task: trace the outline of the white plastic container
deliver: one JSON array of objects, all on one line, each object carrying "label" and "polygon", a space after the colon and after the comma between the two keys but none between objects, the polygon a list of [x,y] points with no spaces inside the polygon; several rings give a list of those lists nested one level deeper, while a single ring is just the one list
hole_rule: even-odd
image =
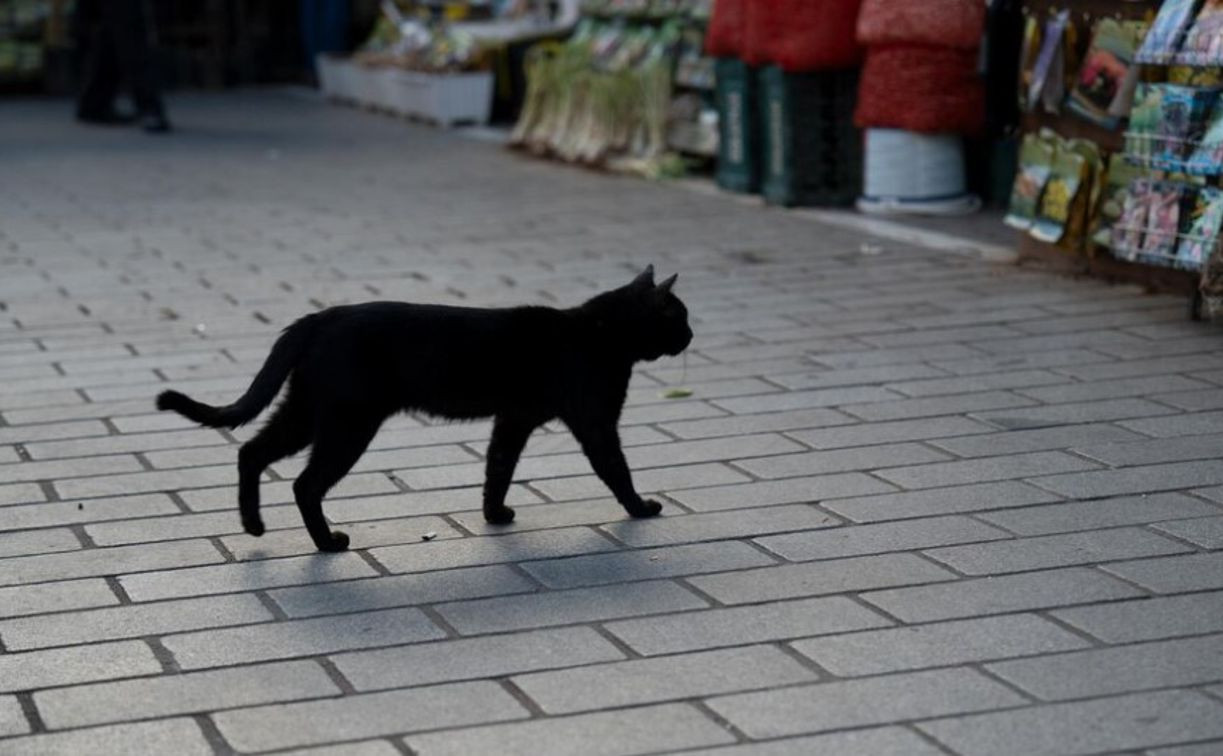
[{"label": "white plastic container", "polygon": [[867,129],[865,142],[864,193],[857,203],[858,210],[868,213],[947,215],[971,213],[980,208],[979,198],[966,192],[963,142],[958,135],[924,134],[892,129]]},{"label": "white plastic container", "polygon": [[462,122],[486,125],[491,114],[493,87],[493,74],[489,72],[443,73],[426,73],[393,69],[385,82],[388,108],[399,114],[424,119],[446,127]]}]

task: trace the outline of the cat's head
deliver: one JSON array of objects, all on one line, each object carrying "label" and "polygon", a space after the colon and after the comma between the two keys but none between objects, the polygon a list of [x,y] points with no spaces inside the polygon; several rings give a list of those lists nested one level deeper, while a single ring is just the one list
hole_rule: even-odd
[{"label": "cat's head", "polygon": [[678,276],[674,275],[659,284],[655,283],[653,266],[651,265],[627,285],[595,298],[590,304],[598,303],[600,319],[613,324],[624,345],[636,360],[655,360],[665,355],[674,356],[684,351],[691,342],[693,334],[688,322],[687,308],[673,291]]}]

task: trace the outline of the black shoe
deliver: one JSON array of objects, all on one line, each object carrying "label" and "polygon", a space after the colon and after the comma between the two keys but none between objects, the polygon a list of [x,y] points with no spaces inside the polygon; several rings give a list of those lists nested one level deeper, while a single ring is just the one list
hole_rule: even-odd
[{"label": "black shoe", "polygon": [[171,131],[171,126],[164,114],[157,113],[155,114],[147,114],[141,117],[141,126],[146,133],[165,133]]},{"label": "black shoe", "polygon": [[95,112],[78,112],[76,117],[79,122],[97,125],[128,125],[134,123],[136,119],[135,115],[122,113],[112,110],[106,110]]}]

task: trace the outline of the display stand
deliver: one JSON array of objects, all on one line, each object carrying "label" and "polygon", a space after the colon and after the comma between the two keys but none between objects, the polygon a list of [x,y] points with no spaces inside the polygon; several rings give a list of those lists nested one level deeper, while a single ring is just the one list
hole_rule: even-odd
[{"label": "display stand", "polygon": [[[1198,313],[1197,293],[1199,276],[1197,272],[1140,263],[1117,258],[1105,250],[1097,250],[1089,239],[1082,250],[1069,250],[1061,246],[1040,241],[1024,233],[1018,240],[1019,265],[1037,265],[1070,274],[1088,275],[1119,282],[1138,284],[1149,290],[1179,293],[1193,298],[1192,311]],[[1143,19],[1155,13],[1161,4],[1160,0],[1076,0],[1072,3],[1055,0],[1027,0],[1024,4],[1024,13],[1040,18],[1069,7],[1081,30],[1089,30],[1093,20],[1108,17],[1129,20]],[[1023,114],[1021,122],[1023,133],[1035,133],[1046,127],[1065,138],[1085,138],[1095,143],[1106,153],[1120,153],[1125,151],[1126,144],[1123,129],[1110,130],[1069,113],[1051,114],[1039,109]],[[1091,34],[1082,34],[1081,44],[1086,45]]]}]

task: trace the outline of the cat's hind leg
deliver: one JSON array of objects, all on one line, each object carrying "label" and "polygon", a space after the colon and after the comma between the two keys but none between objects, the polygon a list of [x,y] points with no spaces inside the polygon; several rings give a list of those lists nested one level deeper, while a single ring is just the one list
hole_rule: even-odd
[{"label": "cat's hind leg", "polygon": [[529,437],[538,424],[524,419],[500,414],[495,420],[487,453],[486,472],[483,496],[483,512],[486,522],[493,524],[507,524],[513,521],[516,512],[504,503],[516,465]]},{"label": "cat's hind leg", "polygon": [[346,475],[363,453],[379,428],[382,418],[361,417],[355,413],[348,415],[341,411],[334,410],[333,419],[320,422],[316,429],[309,462],[293,486],[296,501],[306,528],[319,551],[332,552],[345,551],[350,540],[344,532],[330,530],[322,510],[322,501],[327,492]]},{"label": "cat's hind leg", "polygon": [[239,479],[239,509],[244,530],[252,536],[261,536],[265,529],[260,514],[259,482],[261,474],[270,464],[300,451],[308,445],[311,439],[309,417],[301,405],[289,400],[277,409],[274,415],[258,434],[240,448],[238,457]]}]

